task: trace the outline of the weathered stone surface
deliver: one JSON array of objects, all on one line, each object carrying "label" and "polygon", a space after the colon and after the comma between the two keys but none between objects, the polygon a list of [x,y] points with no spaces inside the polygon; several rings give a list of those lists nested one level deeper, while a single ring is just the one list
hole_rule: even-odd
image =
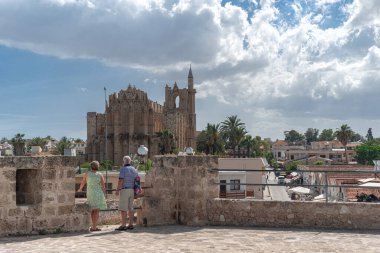
[{"label": "weathered stone surface", "polygon": [[69,180],[71,181],[62,182],[61,185],[60,189],[63,191],[68,191],[75,192],[75,181],[73,180]]},{"label": "weathered stone surface", "polygon": [[16,179],[16,170],[14,169],[11,169],[3,171],[3,176],[4,176],[6,180],[11,181],[15,181]]},{"label": "weathered stone surface", "polygon": [[25,216],[28,217],[37,217],[41,215],[42,209],[41,205],[32,205],[34,206],[29,206],[25,211]]},{"label": "weathered stone surface", "polygon": [[23,212],[20,208],[10,208],[12,209],[8,209],[8,217],[20,216]]},{"label": "weathered stone surface", "polygon": [[56,171],[53,169],[46,169],[48,170],[43,170],[43,180],[54,180],[56,177]]},{"label": "weathered stone surface", "polygon": [[66,198],[64,194],[59,194],[58,197],[58,203],[61,204],[65,202]]},{"label": "weathered stone surface", "polygon": [[56,207],[52,207],[54,206],[50,207],[45,207],[43,210],[44,215],[49,216],[55,216],[56,214]]},{"label": "weathered stone surface", "polygon": [[[6,157],[0,161],[0,236],[11,234],[31,234],[46,230],[51,231],[58,228],[54,225],[63,226],[65,231],[76,230],[83,230],[88,228],[89,220],[89,213],[86,206],[83,210],[75,209],[75,200],[74,195],[75,179],[73,176],[74,167],[78,165],[78,159],[70,157],[65,158],[58,156],[51,157]],[[57,176],[62,171],[62,179]],[[18,191],[16,195],[16,184],[18,184]],[[61,206],[57,206],[59,201],[62,202]],[[85,220],[82,222],[76,222],[79,220]]]},{"label": "weathered stone surface", "polygon": [[71,214],[74,208],[73,205],[67,205],[63,206],[59,206],[58,209],[58,215],[60,215]]}]

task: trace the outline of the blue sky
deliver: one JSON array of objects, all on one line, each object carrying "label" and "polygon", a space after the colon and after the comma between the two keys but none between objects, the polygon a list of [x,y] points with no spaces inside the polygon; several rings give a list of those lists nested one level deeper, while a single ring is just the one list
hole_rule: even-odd
[{"label": "blue sky", "polygon": [[104,85],[109,94],[127,88],[129,83],[147,92],[150,99],[163,103],[165,83],[171,85],[176,81],[180,87],[185,87],[189,65],[192,64],[197,93],[196,98],[197,130],[203,130],[207,123],[219,123],[228,116],[236,114],[246,125],[249,135],[282,139],[284,131],[294,129],[303,133],[309,127],[321,129],[330,128],[335,129],[344,123],[364,136],[371,126],[374,136],[379,136],[380,113],[377,109],[380,95],[380,1],[372,0],[237,0],[233,1],[201,0],[188,1],[182,0],[121,0],[116,2],[109,0],[42,0],[36,1],[0,0],[0,137],[12,138],[16,133],[25,133],[28,138],[39,136],[86,138],[86,113],[90,111],[104,112]]}]

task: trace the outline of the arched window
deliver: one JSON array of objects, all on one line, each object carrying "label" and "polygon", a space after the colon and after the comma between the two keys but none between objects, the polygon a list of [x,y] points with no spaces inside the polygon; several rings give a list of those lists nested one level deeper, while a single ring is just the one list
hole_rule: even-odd
[{"label": "arched window", "polygon": [[179,108],[180,99],[179,96],[176,96],[175,101],[175,108]]}]

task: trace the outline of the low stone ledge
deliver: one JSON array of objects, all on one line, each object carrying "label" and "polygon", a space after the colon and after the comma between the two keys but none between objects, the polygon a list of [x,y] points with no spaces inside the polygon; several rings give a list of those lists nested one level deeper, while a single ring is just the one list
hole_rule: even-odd
[{"label": "low stone ledge", "polygon": [[[286,227],[309,228],[340,229],[369,229],[380,230],[380,203],[355,203],[339,202],[335,203],[291,201],[293,202],[275,201],[270,201],[239,199],[224,199],[216,198],[208,202],[208,225],[246,226],[269,227]],[[362,209],[365,208],[365,213]]]}]

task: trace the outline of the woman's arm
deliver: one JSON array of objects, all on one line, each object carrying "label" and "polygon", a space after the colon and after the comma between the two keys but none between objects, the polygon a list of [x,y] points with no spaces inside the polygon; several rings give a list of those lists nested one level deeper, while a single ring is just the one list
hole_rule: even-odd
[{"label": "woman's arm", "polygon": [[105,183],[103,175],[101,175],[101,176],[100,180],[101,178],[100,182],[102,190],[104,194],[106,193],[105,188]]},{"label": "woman's arm", "polygon": [[86,172],[83,176],[80,186],[77,192],[81,192],[83,188],[86,183],[87,174]]}]

